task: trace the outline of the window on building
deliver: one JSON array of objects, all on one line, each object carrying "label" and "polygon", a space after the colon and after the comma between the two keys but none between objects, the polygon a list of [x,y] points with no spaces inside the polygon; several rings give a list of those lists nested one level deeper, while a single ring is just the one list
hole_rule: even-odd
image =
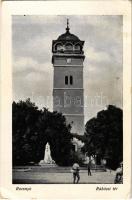
[{"label": "window on building", "polygon": [[70,76],[70,85],[74,84],[73,83],[73,78],[74,77]]},{"label": "window on building", "polygon": [[72,44],[68,43],[65,45],[66,50],[72,50],[73,48]]},{"label": "window on building", "polygon": [[81,50],[81,46],[78,44],[76,44],[74,48],[76,49],[74,50]]},{"label": "window on building", "polygon": [[[67,84],[73,85],[73,76],[67,77],[69,76],[65,76],[65,85],[69,85]],[[71,83],[68,83],[69,82]]]},{"label": "window on building", "polygon": [[55,50],[56,50],[60,51],[63,50],[63,47],[61,43],[59,43],[55,45]]},{"label": "window on building", "polygon": [[68,76],[65,76],[65,84],[68,85]]}]

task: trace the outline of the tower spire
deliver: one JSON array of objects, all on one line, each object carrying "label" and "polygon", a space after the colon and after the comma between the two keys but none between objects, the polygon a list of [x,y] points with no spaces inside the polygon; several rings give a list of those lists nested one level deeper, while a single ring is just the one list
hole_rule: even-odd
[{"label": "tower spire", "polygon": [[69,26],[69,19],[67,19],[67,25],[66,30],[68,33],[70,29]]}]

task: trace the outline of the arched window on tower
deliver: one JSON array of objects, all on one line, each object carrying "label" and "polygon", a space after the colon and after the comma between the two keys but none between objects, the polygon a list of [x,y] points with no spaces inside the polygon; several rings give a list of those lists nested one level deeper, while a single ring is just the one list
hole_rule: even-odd
[{"label": "arched window on tower", "polygon": [[70,85],[73,85],[73,76],[70,76]]},{"label": "arched window on tower", "polygon": [[68,85],[68,76],[65,76],[65,85]]},{"label": "arched window on tower", "polygon": [[75,50],[76,51],[80,51],[81,50],[81,46],[78,44],[77,44],[74,46]]},{"label": "arched window on tower", "polygon": [[55,50],[60,51],[64,50],[63,49],[63,47],[61,43],[57,43],[55,46]]},{"label": "arched window on tower", "polygon": [[65,46],[65,49],[69,51],[73,50],[73,47],[71,43],[67,43]]}]

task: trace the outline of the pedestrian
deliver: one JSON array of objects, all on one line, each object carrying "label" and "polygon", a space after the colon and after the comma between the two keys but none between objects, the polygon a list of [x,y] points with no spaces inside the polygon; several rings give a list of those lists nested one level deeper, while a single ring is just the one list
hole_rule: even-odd
[{"label": "pedestrian", "polygon": [[87,166],[88,172],[88,176],[89,176],[93,175],[91,173],[91,162],[89,161]]},{"label": "pedestrian", "polygon": [[[79,164],[78,163],[74,163],[72,167],[73,175],[73,183],[76,184],[74,183],[79,183],[80,177],[79,173],[80,169]],[[77,178],[77,182],[76,180]]]},{"label": "pedestrian", "polygon": [[123,163],[121,162],[119,166],[116,170],[116,174],[114,182],[115,184],[119,184],[123,183]]}]

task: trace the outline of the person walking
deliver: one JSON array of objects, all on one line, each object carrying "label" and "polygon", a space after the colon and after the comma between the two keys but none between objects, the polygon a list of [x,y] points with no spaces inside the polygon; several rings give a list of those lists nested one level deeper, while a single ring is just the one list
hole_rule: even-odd
[{"label": "person walking", "polygon": [[89,161],[87,166],[88,172],[88,176],[89,176],[93,175],[91,173],[91,162]]},{"label": "person walking", "polygon": [[[72,167],[73,175],[73,183],[76,184],[74,183],[79,183],[80,177],[79,173],[80,169],[79,164],[78,163],[74,163]],[[77,178],[77,182],[76,180]]]}]

